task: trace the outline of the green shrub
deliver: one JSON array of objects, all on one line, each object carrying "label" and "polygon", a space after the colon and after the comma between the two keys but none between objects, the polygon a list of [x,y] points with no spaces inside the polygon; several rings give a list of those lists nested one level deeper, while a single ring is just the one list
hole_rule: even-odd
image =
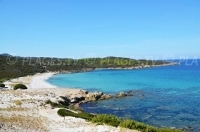
[{"label": "green shrub", "polygon": [[101,124],[99,125],[105,124],[116,127],[120,126],[120,127],[129,129],[138,130],[142,132],[181,132],[181,130],[166,128],[159,128],[150,126],[133,120],[127,119],[122,119],[112,115],[100,114],[95,116],[94,116],[91,121],[94,123]]},{"label": "green shrub", "polygon": [[21,89],[27,89],[27,87],[23,84],[17,84],[14,86],[14,90]]},{"label": "green shrub", "polygon": [[95,123],[101,124],[105,124],[116,127],[119,126],[119,125],[122,120],[123,119],[121,119],[117,117],[112,115],[100,114],[98,115],[97,115],[92,118],[92,122]]},{"label": "green shrub", "polygon": [[75,113],[71,111],[64,109],[59,109],[57,113],[58,113],[58,115],[62,117],[68,116],[77,117],[75,118],[80,118],[88,120],[90,120],[95,116],[87,113],[82,112],[84,113]]},{"label": "green shrub", "polygon": [[128,119],[126,120],[122,120],[124,121],[120,122],[119,126],[124,128],[133,129],[136,123],[135,121]]},{"label": "green shrub", "polygon": [[0,87],[5,87],[5,84],[0,84]]},{"label": "green shrub", "polygon": [[91,119],[95,116],[84,112],[82,112],[77,114],[70,111],[67,112],[68,116],[71,116],[84,119],[89,120],[93,120]]},{"label": "green shrub", "polygon": [[119,125],[120,127],[125,128],[131,129],[138,130],[142,132],[181,132],[181,130],[166,128],[161,128],[153,127],[139,122],[133,121],[135,120],[126,119],[122,121],[121,121]]},{"label": "green shrub", "polygon": [[143,123],[138,122],[133,120],[128,119],[124,119],[126,120],[121,121],[119,125],[121,127],[131,129],[138,130],[142,132],[182,132],[179,130],[167,128],[159,128],[150,126]]},{"label": "green shrub", "polygon": [[57,113],[59,116],[64,117],[64,120],[66,115],[66,110],[64,109],[59,109]]}]

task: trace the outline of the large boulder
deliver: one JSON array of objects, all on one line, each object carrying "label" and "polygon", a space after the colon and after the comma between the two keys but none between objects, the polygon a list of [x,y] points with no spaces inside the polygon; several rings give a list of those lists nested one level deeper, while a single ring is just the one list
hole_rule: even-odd
[{"label": "large boulder", "polygon": [[81,101],[85,100],[85,98],[88,93],[88,92],[84,90],[80,90],[77,94],[73,94],[69,96],[69,97],[71,101],[71,103],[79,103]]},{"label": "large boulder", "polygon": [[86,101],[95,101],[99,99],[100,99],[103,94],[102,92],[95,92],[93,93],[88,93],[85,98]]}]

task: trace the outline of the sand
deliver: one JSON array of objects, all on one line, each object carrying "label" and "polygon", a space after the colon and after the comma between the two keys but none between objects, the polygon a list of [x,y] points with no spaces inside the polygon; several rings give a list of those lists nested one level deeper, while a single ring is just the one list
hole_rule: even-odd
[{"label": "sand", "polygon": [[[6,90],[1,90],[0,93],[0,131],[5,132],[9,131],[10,132],[18,131],[22,132],[29,131],[36,132],[40,131],[55,132],[117,132],[132,131],[136,132],[138,131],[123,129],[118,127],[118,128],[113,127],[105,125],[96,125],[79,118],[69,117],[64,118],[57,115],[57,109],[53,109],[48,105],[44,102],[49,99],[54,100],[58,99],[60,95],[61,96],[80,96],[80,89],[62,88],[57,87],[50,84],[45,81],[47,79],[57,73],[43,73],[41,74],[37,74],[32,76],[22,77],[10,80],[4,83],[9,88]],[[27,90],[15,90],[17,91],[12,90],[13,86],[18,83],[24,83],[28,88]]]}]

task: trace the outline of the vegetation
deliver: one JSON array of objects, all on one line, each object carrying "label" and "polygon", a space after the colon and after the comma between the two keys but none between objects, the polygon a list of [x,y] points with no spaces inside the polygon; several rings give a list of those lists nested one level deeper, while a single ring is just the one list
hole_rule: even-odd
[{"label": "vegetation", "polygon": [[66,109],[66,106],[63,106],[60,104],[55,103],[50,100],[48,100],[44,103],[52,105],[53,104],[58,108],[62,108],[57,111],[57,114],[65,119],[66,116],[71,116],[73,117],[85,119],[92,122],[93,123],[95,123],[99,125],[103,125],[104,124],[116,127],[126,128],[129,129],[138,130],[142,132],[182,132],[182,131],[177,129],[163,128],[159,128],[147,125],[143,123],[128,119],[123,119],[113,115],[101,114],[93,115],[88,113],[82,112],[78,112],[76,113],[69,110],[63,109],[65,107]]},{"label": "vegetation", "polygon": [[45,101],[46,104],[50,104],[52,108],[67,108],[67,105],[62,105],[65,104],[61,102],[59,103],[52,102],[51,100],[49,100]]},{"label": "vegetation", "polygon": [[57,113],[59,116],[64,117],[64,120],[66,115],[66,110],[64,109],[59,109]]},{"label": "vegetation", "polygon": [[4,82],[6,80],[13,78],[20,77],[28,75],[32,75],[36,73],[40,73],[45,72],[45,71],[44,67],[43,67],[39,65],[31,65],[31,62],[29,65],[29,62],[25,62],[25,61],[23,58],[19,57],[13,57],[12,55],[12,57],[4,55],[0,55],[0,82]]},{"label": "vegetation", "polygon": [[[47,131],[45,125],[44,127],[42,118],[38,117],[36,117],[25,115],[21,116],[23,115],[14,115],[10,116],[1,116],[0,121],[3,124],[7,124],[7,125],[11,124],[15,124],[17,127],[24,128],[24,130],[42,131]],[[0,130],[1,132],[5,130],[1,128]],[[12,129],[11,127],[9,130]],[[14,131],[16,131],[15,129]]]},{"label": "vegetation", "polygon": [[143,132],[180,132],[180,130],[171,129],[167,128],[160,128],[149,126],[145,124],[138,122],[128,119],[124,119],[126,120],[122,120],[119,125],[121,127],[131,129],[139,130]]},{"label": "vegetation", "polygon": [[17,84],[14,86],[14,90],[21,89],[27,89],[27,87],[23,84]]},{"label": "vegetation", "polygon": [[[95,123],[99,125],[103,125],[104,124],[116,127],[120,126],[121,128],[125,128],[129,129],[138,130],[142,132],[182,132],[182,131],[177,129],[163,128],[159,128],[147,125],[143,123],[128,119],[123,119],[113,115],[101,114],[93,115],[88,113],[82,112],[78,112],[76,113],[69,110],[63,109],[64,108],[57,110],[57,114],[65,119],[66,116],[71,116],[73,117],[85,119],[92,122],[93,123]],[[52,105],[52,102],[54,105],[54,102],[48,100],[44,103]],[[59,106],[59,104],[56,105]]]},{"label": "vegetation", "polygon": [[122,120],[123,119],[119,119],[118,117],[112,115],[100,114],[98,115],[97,115],[93,118],[92,119],[93,124],[94,123],[101,124],[105,124],[116,127],[119,126],[119,125]]},{"label": "vegetation", "polygon": [[2,54],[4,55],[0,55],[0,83],[8,79],[19,77],[36,74],[37,73],[41,73],[49,71],[70,71],[75,72],[84,70],[88,69],[101,68],[110,68],[110,67],[114,68],[121,67],[121,68],[138,66],[149,65],[157,65],[166,63],[162,61],[142,60],[137,60],[128,58],[116,57],[95,58],[74,59],[66,58],[67,59],[59,58],[54,58],[34,57],[23,57],[11,56],[7,54]]},{"label": "vegetation", "polygon": [[94,115],[83,112],[81,113],[75,113],[71,111],[64,109],[59,109],[57,113],[62,117],[70,116],[74,117],[81,118],[88,120],[99,125],[103,125],[104,124],[116,127],[121,126],[119,127],[130,129],[138,130],[142,132],[182,132],[181,130],[166,128],[159,128],[151,126],[138,122],[134,121],[134,120],[118,118],[118,117],[112,115],[102,114]]},{"label": "vegetation", "polygon": [[59,109],[57,113],[59,113],[57,114],[63,117],[70,116],[84,119],[89,120],[90,120],[95,116],[84,112],[80,113],[75,113],[71,111],[64,109]]},{"label": "vegetation", "polygon": [[0,87],[5,87],[5,84],[0,84]]},{"label": "vegetation", "polygon": [[147,125],[133,120],[127,119],[122,119],[118,117],[111,115],[104,114],[101,114],[97,115],[92,118],[92,122],[94,123],[101,124],[105,124],[116,127],[121,126],[119,127],[131,129],[138,130],[142,132],[181,132],[181,130],[166,128],[159,128]]}]

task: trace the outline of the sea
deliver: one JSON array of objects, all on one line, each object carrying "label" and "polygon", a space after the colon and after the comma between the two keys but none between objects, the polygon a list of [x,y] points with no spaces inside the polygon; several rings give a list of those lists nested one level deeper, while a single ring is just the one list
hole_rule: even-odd
[{"label": "sea", "polygon": [[116,70],[112,69],[100,69],[89,72],[66,74],[58,74],[48,79],[47,81],[52,84],[61,87],[79,88],[87,90],[92,92],[95,91],[101,91],[105,93],[111,94],[115,94],[120,92],[131,91],[136,91],[134,95],[129,97],[121,98],[117,98],[108,100],[93,102],[82,104],[81,106],[86,112],[95,113],[102,113],[115,115],[124,118],[130,118],[140,122],[159,127],[166,127],[187,129],[187,131],[191,131],[200,132],[200,59],[188,59],[186,60],[172,60],[181,64],[179,65],[165,66],[148,68],[133,70],[126,70],[120,69]]}]

